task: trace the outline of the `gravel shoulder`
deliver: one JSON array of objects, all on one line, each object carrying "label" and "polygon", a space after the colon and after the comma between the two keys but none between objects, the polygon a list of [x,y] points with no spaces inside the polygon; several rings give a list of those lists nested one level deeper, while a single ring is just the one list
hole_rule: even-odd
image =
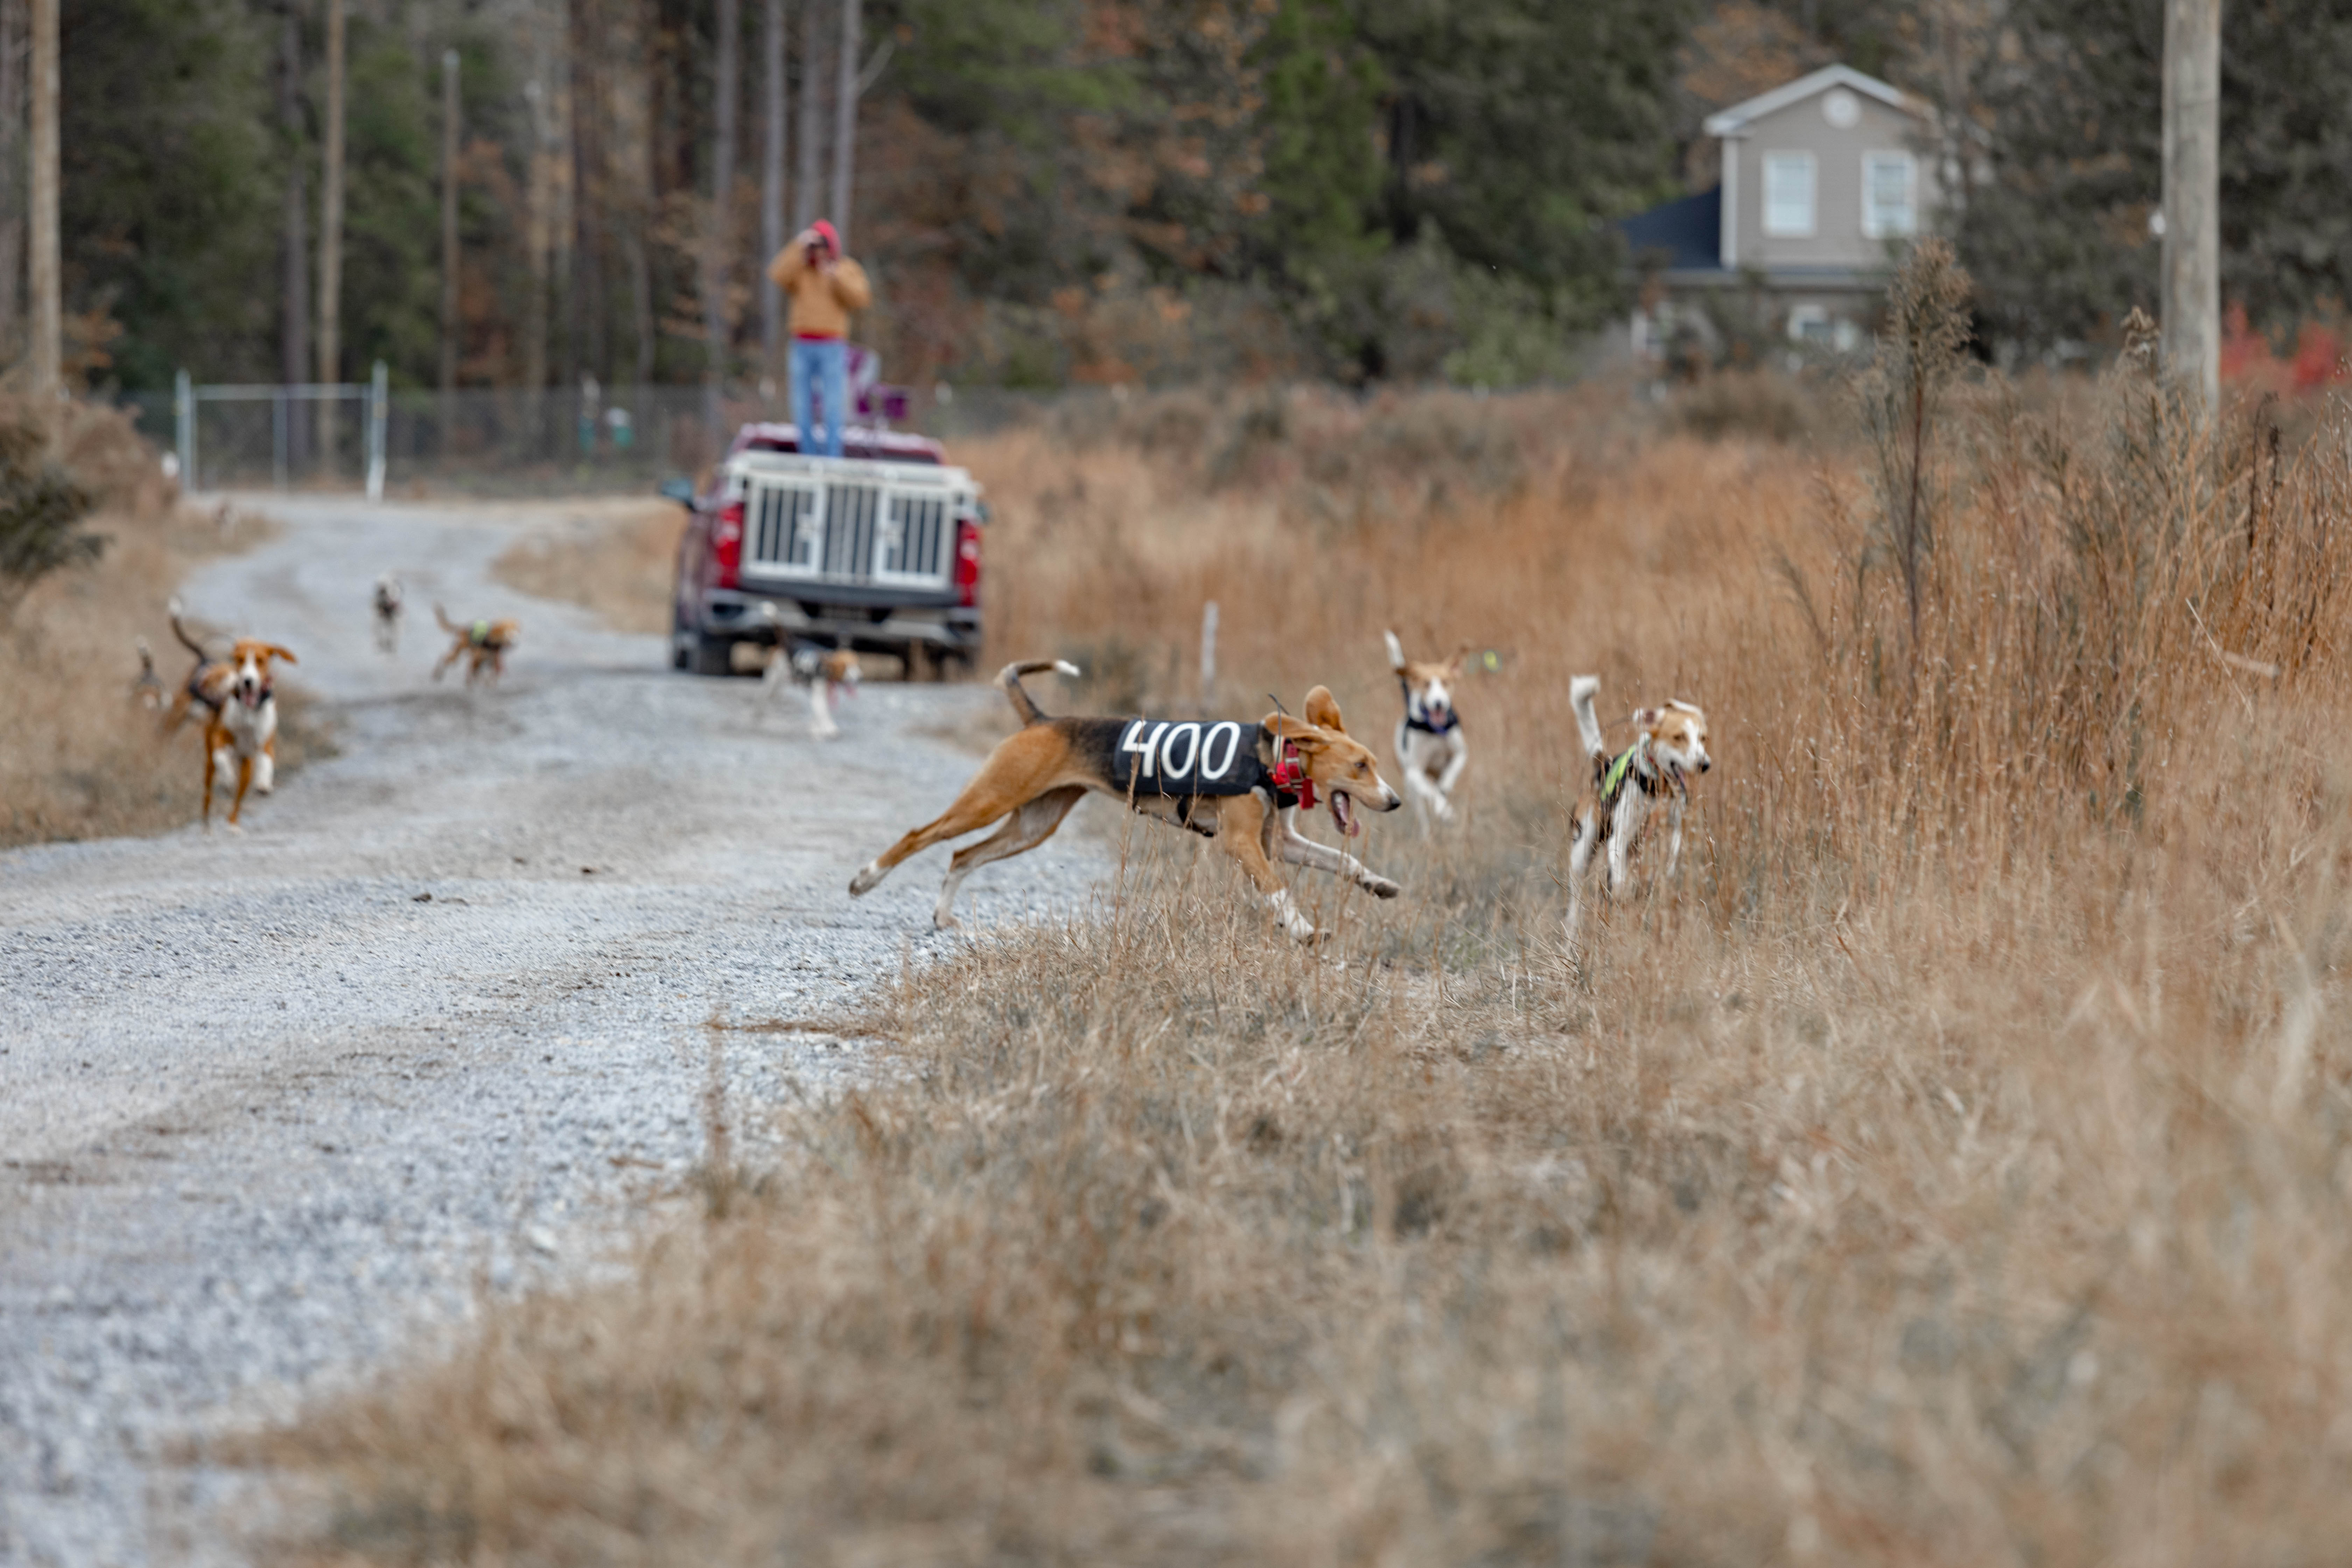
[{"label": "gravel shoulder", "polygon": [[[800,706],[763,710],[755,682],[698,680],[664,669],[665,639],[603,631],[583,610],[530,599],[491,581],[489,563],[560,509],[389,506],[254,500],[285,528],[258,551],[209,565],[183,590],[196,615],[289,645],[341,751],[246,809],[246,827],[0,853],[0,1564],[235,1560],[206,1522],[224,1481],[164,1462],[173,1436],[268,1413],[463,1316],[478,1292],[590,1267],[614,1226],[677,1184],[700,1155],[714,1047],[737,1106],[842,1083],[861,1070],[856,1047],[806,1035],[713,1031],[718,1022],[831,1015],[877,976],[942,949],[928,918],[946,851],[932,850],[857,902],[843,890],[853,868],[950,799],[974,759],[940,741],[1003,700],[989,689],[870,686],[845,709],[842,742],[811,742]],[[1106,868],[1100,842],[1069,830],[1038,852],[975,876],[959,904],[970,929],[1081,907]],[[499,690],[431,683],[436,598],[457,617],[519,614],[525,639]],[[368,584],[386,568],[406,578],[411,611],[396,657],[375,653],[365,607]]]}]

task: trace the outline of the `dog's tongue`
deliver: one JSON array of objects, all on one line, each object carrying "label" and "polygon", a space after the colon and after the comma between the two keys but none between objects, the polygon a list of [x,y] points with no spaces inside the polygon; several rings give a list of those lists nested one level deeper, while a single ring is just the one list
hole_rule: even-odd
[{"label": "dog's tongue", "polygon": [[1359,830],[1352,813],[1349,798],[1345,793],[1334,793],[1331,798],[1332,810],[1335,819],[1344,835],[1354,837]]}]

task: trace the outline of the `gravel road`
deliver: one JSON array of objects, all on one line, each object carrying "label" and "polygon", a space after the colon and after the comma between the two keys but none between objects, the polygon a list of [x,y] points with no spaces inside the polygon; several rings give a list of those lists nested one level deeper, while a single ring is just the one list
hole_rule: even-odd
[{"label": "gravel road", "polygon": [[[761,714],[756,685],[668,673],[663,639],[603,631],[581,610],[529,599],[491,581],[488,563],[551,511],[305,502],[266,505],[286,530],[255,552],[211,564],[183,590],[192,612],[220,627],[265,634],[293,647],[340,750],[247,805],[244,835],[197,832],[0,853],[0,1564],[236,1561],[215,1518],[226,1479],[165,1463],[172,1436],[278,1410],[466,1313],[478,1292],[592,1267],[601,1243],[699,1158],[715,1038],[740,1137],[759,1124],[740,1109],[857,1074],[856,1047],[805,1037],[712,1031],[711,1021],[830,1015],[877,975],[943,949],[927,917],[947,852],[936,849],[856,903],[843,890],[855,866],[946,803],[975,762],[938,735],[1002,699],[987,689],[872,685],[845,707],[842,742],[813,742],[799,708]],[[959,905],[970,927],[1081,907],[1105,865],[1089,837],[1068,833],[1037,853],[976,876]],[[519,614],[525,638],[499,690],[429,683],[436,597],[457,616]],[[412,615],[396,658],[373,649],[367,587],[386,568],[404,574]]]}]

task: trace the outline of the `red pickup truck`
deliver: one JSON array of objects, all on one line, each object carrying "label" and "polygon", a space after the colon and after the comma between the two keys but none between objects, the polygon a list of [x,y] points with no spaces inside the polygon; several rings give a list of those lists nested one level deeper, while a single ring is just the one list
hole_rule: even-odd
[{"label": "red pickup truck", "polygon": [[702,675],[731,674],[738,642],[809,644],[900,655],[910,677],[956,661],[969,668],[981,644],[981,540],[987,511],[969,472],[946,464],[940,445],[923,437],[849,428],[840,459],[802,454],[791,425],[744,425],[699,494],[684,479],[664,485],[663,494],[686,505],[690,515],[677,561],[673,634],[673,667]]}]

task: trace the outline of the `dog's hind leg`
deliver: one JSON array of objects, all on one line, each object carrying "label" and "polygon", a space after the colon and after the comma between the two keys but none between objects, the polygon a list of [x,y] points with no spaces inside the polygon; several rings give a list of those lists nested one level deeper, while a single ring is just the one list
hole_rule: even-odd
[{"label": "dog's hind leg", "polygon": [[1591,858],[1593,837],[1598,823],[1597,812],[1580,812],[1571,816],[1571,841],[1567,883],[1568,903],[1564,933],[1568,945],[1573,949],[1580,926],[1583,885]]},{"label": "dog's hind leg", "polygon": [[1315,842],[1297,832],[1294,825],[1294,811],[1286,809],[1281,815],[1281,835],[1277,845],[1284,862],[1309,867],[1351,881],[1376,897],[1383,899],[1395,898],[1402,891],[1398,883],[1370,871],[1361,862],[1343,851]]},{"label": "dog's hind leg", "polygon": [[878,884],[898,864],[932,846],[985,828],[1018,807],[982,772],[938,819],[911,830],[857,872],[848,886],[852,896],[861,896]]},{"label": "dog's hind leg", "polygon": [[959,923],[952,913],[952,905],[962,880],[981,866],[1028,852],[1049,838],[1086,792],[1084,786],[1071,785],[1033,799],[1013,813],[991,837],[956,851],[940,890],[933,917],[938,929],[954,929]]}]

